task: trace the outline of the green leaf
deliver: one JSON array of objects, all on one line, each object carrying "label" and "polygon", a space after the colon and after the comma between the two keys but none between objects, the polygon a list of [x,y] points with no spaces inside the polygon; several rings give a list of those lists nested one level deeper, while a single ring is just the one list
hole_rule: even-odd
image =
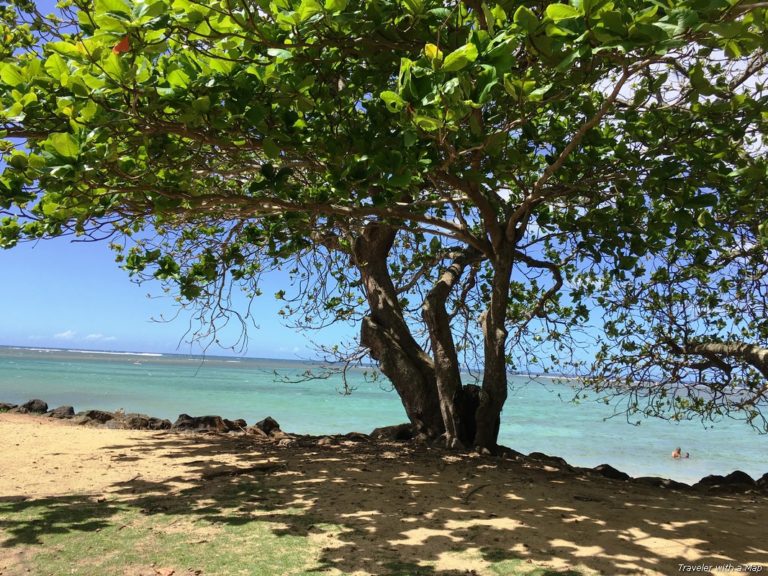
[{"label": "green leaf", "polygon": [[193,109],[197,112],[204,113],[210,111],[211,102],[209,96],[203,96],[196,98],[192,105]]},{"label": "green leaf", "polygon": [[325,0],[324,8],[328,11],[333,12],[343,11],[348,4],[348,0]]},{"label": "green leaf", "polygon": [[545,11],[545,16],[555,22],[560,22],[558,21],[579,17],[583,14],[577,9],[572,6],[565,4],[561,4],[550,4]]},{"label": "green leaf", "polygon": [[0,64],[0,79],[5,84],[15,87],[24,83],[25,79],[21,70],[18,66],[8,63]]},{"label": "green leaf", "polygon": [[403,0],[404,5],[405,4],[406,8],[410,13],[415,15],[420,14],[424,11],[424,5],[422,0]]},{"label": "green leaf", "polygon": [[698,223],[700,227],[705,228],[715,224],[715,221],[711,214],[708,210],[701,210],[698,215],[697,219],[697,223]]},{"label": "green leaf", "polygon": [[639,22],[632,25],[629,31],[631,37],[638,37],[645,38],[653,42],[658,42],[669,39],[669,35],[666,30],[653,24],[648,24]]},{"label": "green leaf", "polygon": [[709,207],[717,205],[718,201],[717,195],[709,193],[705,193],[688,199],[684,203],[684,208],[702,208]]},{"label": "green leaf", "polygon": [[82,59],[85,53],[77,46],[69,42],[65,42],[53,42],[48,44],[47,48],[65,57],[77,59]]},{"label": "green leaf", "polygon": [[100,30],[122,35],[126,33],[128,29],[127,27],[128,22],[124,16],[117,17],[107,14],[103,14],[105,15],[97,16],[94,18]]},{"label": "green leaf", "polygon": [[476,46],[472,43],[468,43],[454,51],[445,58],[442,68],[443,71],[451,72],[460,70],[476,60],[478,56],[478,51]]},{"label": "green leaf", "polygon": [[624,255],[619,258],[618,264],[618,268],[622,270],[630,270],[634,267],[637,262],[638,258],[633,256],[628,255]]},{"label": "green leaf", "polygon": [[284,49],[276,48],[271,48],[266,51],[268,55],[275,58],[279,60],[286,60],[292,58],[293,56],[292,52]]},{"label": "green leaf", "polygon": [[67,158],[76,158],[79,153],[79,144],[76,138],[71,133],[54,133],[49,137],[48,142],[55,152],[61,156]]},{"label": "green leaf", "polygon": [[59,208],[59,204],[47,197],[44,197],[40,204],[40,208],[44,216],[49,217],[55,215]]},{"label": "green leaf", "polygon": [[534,12],[522,4],[516,11],[513,17],[513,22],[530,33],[534,32],[539,27],[539,21]]},{"label": "green leaf", "polygon": [[188,88],[190,81],[189,77],[183,70],[177,69],[169,73],[166,78],[168,82],[172,87],[177,88]]},{"label": "green leaf", "polygon": [[380,94],[380,98],[384,101],[386,105],[388,110],[392,112],[399,112],[405,107],[406,103],[396,92],[390,91],[385,91]]},{"label": "green leaf", "polygon": [[103,63],[102,67],[105,73],[113,80],[121,81],[123,76],[123,68],[122,61],[119,55],[115,53],[110,53]]},{"label": "green leaf", "polygon": [[45,158],[42,156],[33,154],[28,157],[29,166],[36,170],[42,170],[47,164]]},{"label": "green leaf", "polygon": [[167,12],[169,7],[165,1],[161,0],[153,2],[147,1],[135,4],[133,14],[134,19],[138,20],[147,21],[162,15]]},{"label": "green leaf", "polygon": [[426,131],[433,131],[438,130],[442,126],[442,122],[435,118],[424,116],[414,116],[413,121],[418,127]]},{"label": "green leaf", "polygon": [[96,13],[119,13],[127,15],[131,15],[131,9],[126,3],[121,0],[95,0],[94,6]]},{"label": "green leaf", "polygon": [[297,15],[299,16],[300,22],[304,22],[316,14],[322,12],[323,8],[321,4],[315,0],[302,0],[302,1],[297,11]]},{"label": "green leaf", "polygon": [[622,36],[626,33],[626,28],[623,16],[621,12],[613,10],[609,10],[602,13],[600,19],[604,27],[609,31],[617,35]]},{"label": "green leaf", "polygon": [[270,159],[278,159],[280,156],[281,148],[270,138],[265,138],[262,144],[264,151]]},{"label": "green leaf", "polygon": [[22,171],[26,170],[29,163],[27,157],[22,153],[14,153],[8,162],[10,166],[18,170]]},{"label": "green leaf", "polygon": [[442,61],[444,57],[443,52],[434,44],[429,43],[425,45],[424,52],[425,56],[431,61]]},{"label": "green leaf", "polygon": [[54,52],[46,61],[44,65],[46,72],[53,78],[57,80],[61,80],[62,76],[69,73],[69,70],[65,60],[58,54]]},{"label": "green leaf", "polygon": [[701,66],[696,65],[691,68],[688,73],[691,84],[691,86],[704,95],[714,94],[715,91],[710,83],[706,78],[702,69]]},{"label": "green leaf", "polygon": [[531,94],[536,93],[533,100],[541,100],[545,92],[551,88],[551,84],[541,88],[537,91],[535,88],[535,82],[536,81],[516,78],[511,74],[506,74],[504,78],[504,87],[508,94],[519,99],[529,99]]},{"label": "green leaf", "polygon": [[407,186],[410,184],[412,176],[410,172],[405,172],[405,173],[393,176],[389,179],[388,183],[392,186],[398,188],[402,188]]},{"label": "green leaf", "polygon": [[556,67],[557,72],[563,72],[567,70],[578,58],[586,54],[589,50],[589,46],[582,46],[577,49],[570,52],[560,61]]},{"label": "green leaf", "polygon": [[528,99],[533,102],[537,102],[542,100],[548,91],[552,88],[553,84],[550,83],[545,86],[536,89],[531,91],[528,95]]}]

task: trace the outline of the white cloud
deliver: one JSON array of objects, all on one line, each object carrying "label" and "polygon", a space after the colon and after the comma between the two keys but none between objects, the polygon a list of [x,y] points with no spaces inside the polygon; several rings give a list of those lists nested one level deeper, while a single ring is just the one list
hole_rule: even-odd
[{"label": "white cloud", "polygon": [[66,331],[55,334],[54,334],[53,338],[60,340],[71,340],[75,338],[76,332],[72,330],[66,330]]},{"label": "white cloud", "polygon": [[112,336],[107,336],[103,334],[99,333],[92,333],[85,336],[85,340],[90,341],[99,341],[104,342],[113,341],[117,339],[116,337]]}]

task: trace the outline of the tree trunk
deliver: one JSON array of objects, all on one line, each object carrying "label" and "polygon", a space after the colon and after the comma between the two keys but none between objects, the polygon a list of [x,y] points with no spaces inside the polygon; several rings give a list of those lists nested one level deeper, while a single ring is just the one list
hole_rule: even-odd
[{"label": "tree trunk", "polygon": [[475,251],[471,250],[459,255],[448,269],[444,271],[437,283],[429,292],[422,307],[422,316],[428,329],[434,360],[434,368],[441,413],[445,428],[446,446],[462,448],[473,444],[475,428],[474,415],[461,408],[465,405],[463,395],[459,361],[450,324],[450,318],[446,310],[446,301],[452,290],[459,281],[466,266],[476,255]]},{"label": "tree trunk", "polygon": [[494,262],[494,273],[492,284],[491,299],[482,319],[482,327],[484,339],[484,374],[476,416],[477,428],[474,445],[481,451],[494,451],[497,446],[501,412],[507,397],[506,342],[508,332],[505,325],[513,258],[512,250],[502,246]]},{"label": "tree trunk", "polygon": [[389,378],[400,397],[407,414],[417,433],[433,438],[439,437],[445,430],[443,422],[435,377],[435,368],[431,359],[414,339],[404,318],[389,271],[387,259],[396,235],[396,230],[382,223],[374,222],[366,225],[362,233],[355,241],[353,252],[354,261],[361,274],[371,314],[364,319],[361,328],[361,344],[369,349],[372,357],[378,361],[381,371]]}]

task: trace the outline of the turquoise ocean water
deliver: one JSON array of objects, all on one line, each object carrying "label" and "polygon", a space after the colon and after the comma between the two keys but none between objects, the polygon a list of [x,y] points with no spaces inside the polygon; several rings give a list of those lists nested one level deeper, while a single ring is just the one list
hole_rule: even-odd
[{"label": "turquoise ocean water", "polygon": [[[35,349],[0,347],[0,401],[18,403],[40,397],[52,407],[70,403],[77,410],[93,408],[145,413],[174,420],[180,412],[193,415],[216,414],[232,419],[243,418],[250,424],[272,415],[287,432],[321,434],[370,431],[375,427],[407,421],[401,403],[386,381],[366,383],[361,370],[352,372],[348,380],[356,388],[351,395],[343,396],[340,377],[296,383],[311,364],[294,361],[181,356]],[[523,453],[537,451],[562,457],[574,465],[591,467],[605,462],[634,476],[655,475],[691,483],[708,474],[726,474],[738,468],[757,478],[768,471],[768,436],[759,434],[742,422],[725,420],[705,429],[699,421],[676,423],[647,419],[638,426],[629,425],[623,415],[610,419],[614,409],[597,402],[572,403],[562,400],[572,398],[573,392],[567,385],[547,379],[536,381],[514,376],[502,420],[500,442]],[[676,445],[693,455],[690,460],[674,461],[669,456]]]}]

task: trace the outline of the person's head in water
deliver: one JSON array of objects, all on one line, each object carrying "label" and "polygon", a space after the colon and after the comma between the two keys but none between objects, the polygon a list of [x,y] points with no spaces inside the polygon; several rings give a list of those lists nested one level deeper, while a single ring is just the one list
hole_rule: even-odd
[{"label": "person's head in water", "polygon": [[681,453],[681,449],[682,448],[678,447],[671,453],[672,458],[676,459],[680,459],[682,455]]}]

